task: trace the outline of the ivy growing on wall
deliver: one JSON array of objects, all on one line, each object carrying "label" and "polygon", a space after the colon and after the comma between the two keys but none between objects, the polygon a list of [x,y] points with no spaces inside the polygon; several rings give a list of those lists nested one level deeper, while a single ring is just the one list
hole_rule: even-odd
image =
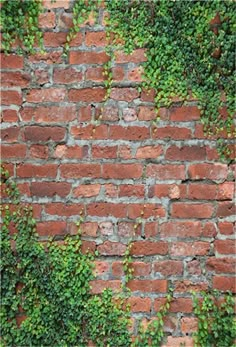
[{"label": "ivy growing on wall", "polygon": [[[158,119],[158,111],[161,106],[170,107],[177,96],[179,103],[195,100],[201,111],[201,118],[206,136],[213,136],[217,141],[220,154],[222,159],[230,159],[230,150],[227,144],[234,135],[233,126],[234,98],[235,94],[235,39],[236,5],[235,1],[225,0],[192,1],[184,0],[179,1],[159,0],[105,0],[105,8],[108,13],[107,30],[109,40],[108,49],[109,53],[116,48],[122,48],[128,55],[136,48],[145,48],[147,60],[143,65],[144,71],[142,87],[148,89],[154,89],[156,94],[155,100]],[[42,41],[42,34],[38,27],[38,16],[42,8],[41,0],[28,1],[22,0],[9,1],[1,0],[2,5],[1,14],[1,24],[3,36],[2,47],[7,53],[15,42],[19,44],[19,51],[32,52],[35,40],[40,45]],[[75,0],[73,4],[73,26],[68,35],[65,47],[65,53],[69,50],[70,42],[79,30],[82,23],[87,20],[91,12],[95,18],[98,14],[101,0]],[[106,85],[109,91],[112,83],[110,65],[106,67],[107,80]],[[122,47],[117,47],[117,38],[123,38]],[[111,33],[114,38],[112,46],[110,44]]]}]

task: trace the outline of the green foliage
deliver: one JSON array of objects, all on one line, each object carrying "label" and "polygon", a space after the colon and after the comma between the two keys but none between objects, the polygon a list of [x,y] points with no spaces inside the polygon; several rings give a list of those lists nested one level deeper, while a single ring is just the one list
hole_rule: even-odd
[{"label": "green foliage", "polygon": [[[40,243],[36,232],[36,222],[33,217],[32,209],[19,203],[17,190],[15,185],[8,177],[7,173],[3,169],[2,174],[4,184],[8,187],[6,191],[10,199],[9,204],[2,208],[1,251],[1,335],[1,346],[77,346],[82,347],[87,345],[90,339],[98,346],[130,346],[130,334],[127,328],[128,324],[128,313],[120,303],[113,300],[113,293],[109,290],[105,290],[101,296],[92,295],[90,291],[90,282],[93,278],[93,258],[91,254],[83,254],[81,250],[81,242],[79,236],[65,238],[65,240],[57,242],[52,240],[46,244]],[[16,317],[23,314],[25,318],[18,328]]]},{"label": "green foliage", "polygon": [[134,342],[133,341],[132,347],[160,347],[164,336],[163,325],[164,327],[164,319],[168,313],[173,296],[172,289],[170,289],[168,294],[166,298],[166,302],[165,303],[160,309],[155,320],[151,321],[148,325],[146,329],[140,324],[139,327],[138,331],[138,335]]},{"label": "green foliage", "polygon": [[[229,138],[233,136],[232,129],[233,122],[235,82],[235,62],[234,58],[235,42],[236,2],[226,0],[192,1],[184,0],[180,1],[158,0],[147,1],[133,0],[114,0],[105,2],[109,13],[108,30],[114,34],[114,44],[118,37],[123,39],[124,45],[120,46],[128,55],[136,48],[146,48],[146,54],[147,60],[144,64],[144,80],[143,87],[147,89],[153,88],[157,94],[155,99],[157,111],[162,106],[170,106],[176,96],[180,102],[187,102],[191,97],[198,100],[198,105],[201,111],[201,118],[206,135],[216,135],[220,140],[218,144],[222,159],[229,157],[230,152],[221,136],[222,131],[226,132]],[[219,24],[210,24],[217,14],[221,17]],[[223,115],[220,111],[223,106],[227,106],[227,116]]]},{"label": "green foliage", "polygon": [[202,292],[202,298],[197,298],[196,293],[194,296],[194,312],[198,320],[198,329],[195,335],[195,347],[235,347],[234,343],[236,338],[236,323],[234,315],[234,299],[230,293],[223,295],[218,291],[215,290],[211,292]]},{"label": "green foliage", "polygon": [[7,53],[9,53],[13,44],[16,44],[18,53],[22,54],[23,52],[32,53],[34,52],[34,47],[35,41],[42,48],[42,33],[39,28],[38,17],[42,10],[42,0],[27,1],[29,0],[16,0],[12,1],[6,0],[1,0],[1,5],[0,22],[2,34],[2,49]]},{"label": "green foliage", "polygon": [[98,15],[99,5],[100,7],[101,0],[76,0],[74,1],[73,10],[73,25],[69,32],[67,36],[67,40],[65,46],[65,53],[66,55],[68,51],[70,46],[70,43],[75,36],[79,32],[81,24],[82,24],[88,19],[90,14],[94,15],[94,21]]}]

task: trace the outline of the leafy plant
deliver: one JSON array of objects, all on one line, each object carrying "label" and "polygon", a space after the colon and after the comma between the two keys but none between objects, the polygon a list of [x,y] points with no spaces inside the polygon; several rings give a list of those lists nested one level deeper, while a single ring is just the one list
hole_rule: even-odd
[{"label": "leafy plant", "polygon": [[13,44],[16,44],[17,50],[18,48],[18,53],[22,54],[23,52],[32,53],[34,52],[34,47],[35,41],[42,48],[42,33],[39,27],[39,20],[38,22],[39,15],[42,11],[42,0],[27,1],[29,0],[17,0],[11,1],[5,0],[1,0],[1,5],[0,22],[2,34],[2,48],[5,52],[9,53]]},{"label": "leafy plant", "polygon": [[[144,70],[144,81],[142,85],[145,89],[154,89],[156,93],[155,101],[157,113],[161,106],[170,107],[177,96],[178,102],[187,102],[192,98],[197,100],[198,107],[201,111],[201,119],[206,135],[218,137],[218,147],[222,159],[230,157],[230,150],[226,145],[227,141],[222,133],[226,133],[228,138],[232,138],[234,133],[232,129],[233,125],[235,73],[235,61],[234,57],[235,43],[235,26],[236,2],[227,0],[193,1],[184,1],[155,0],[150,1],[130,0],[113,0],[106,2],[106,7],[109,12],[107,30],[114,35],[114,44],[119,36],[123,43],[119,47],[129,54],[136,48],[146,48],[146,55],[147,61],[143,64]],[[227,109],[226,115],[223,107]]]},{"label": "leafy plant", "polygon": [[236,336],[236,322],[234,314],[234,299],[231,292],[229,292],[223,296],[218,290],[214,290],[210,292],[202,292],[202,297],[199,299],[195,293],[194,298],[194,312],[198,320],[198,329],[195,335],[195,347],[234,347]]}]

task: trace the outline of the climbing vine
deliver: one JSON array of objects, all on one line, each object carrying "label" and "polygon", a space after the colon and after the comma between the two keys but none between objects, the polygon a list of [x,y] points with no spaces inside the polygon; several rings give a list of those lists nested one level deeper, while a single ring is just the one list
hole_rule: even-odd
[{"label": "climbing vine", "polygon": [[[233,122],[235,81],[235,37],[236,5],[235,1],[226,0],[190,1],[149,0],[145,1],[135,0],[105,0],[105,8],[108,13],[107,22],[108,52],[113,53],[114,49],[121,48],[128,54],[137,48],[146,48],[146,61],[143,65],[144,70],[142,88],[149,90],[154,88],[157,113],[161,106],[170,107],[176,98],[180,104],[194,99],[201,111],[201,119],[206,135],[213,136],[217,141],[221,159],[229,158],[231,153],[228,144],[234,135]],[[38,16],[42,9],[41,0],[29,1],[21,0],[9,1],[1,0],[2,8],[1,7],[2,48],[8,53],[13,43],[19,43],[19,52],[23,51],[32,52],[35,40],[40,45],[42,41],[42,33],[38,28]],[[65,53],[69,51],[70,43],[80,29],[80,25],[92,16],[95,20],[98,16],[101,0],[75,0],[73,4],[73,25],[68,34],[65,46]],[[111,62],[107,62],[105,69],[107,94],[105,100],[108,98],[112,83]],[[118,39],[122,39],[122,45],[117,45]]]},{"label": "climbing vine", "polygon": [[232,293],[228,292],[222,298],[222,294],[216,290],[209,292],[201,292],[201,299],[194,293],[194,312],[198,320],[198,329],[194,336],[195,342],[195,347],[203,347],[207,346],[212,347],[218,346],[223,347],[235,347],[236,329],[236,322],[234,314],[234,300]]},{"label": "climbing vine", "polygon": [[29,0],[17,0],[11,1],[5,0],[1,0],[0,24],[2,33],[2,48],[5,52],[9,53],[13,45],[16,45],[18,54],[22,54],[23,52],[32,53],[34,52],[34,46],[36,42],[42,49],[42,32],[39,28],[39,15],[42,11],[42,0],[27,1]]}]

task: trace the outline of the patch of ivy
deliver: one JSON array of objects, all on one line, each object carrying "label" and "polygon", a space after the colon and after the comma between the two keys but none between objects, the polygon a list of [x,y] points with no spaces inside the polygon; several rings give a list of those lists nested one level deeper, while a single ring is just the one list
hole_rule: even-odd
[{"label": "patch of ivy", "polygon": [[[228,159],[231,153],[221,132],[226,132],[229,139],[233,137],[234,133],[232,129],[235,97],[235,51],[236,7],[235,1],[223,0],[211,0],[207,1],[197,0],[192,1],[152,0],[148,1],[132,0],[106,0],[106,8],[109,14],[107,23],[107,30],[114,35],[114,45],[118,37],[122,39],[124,43],[119,48],[129,55],[135,48],[145,48],[147,61],[143,64],[144,70],[144,81],[142,85],[145,89],[154,89],[156,93],[155,101],[157,113],[161,106],[170,107],[177,96],[179,102],[187,102],[192,98],[197,100],[198,106],[201,111],[201,121],[204,127],[205,135],[214,136],[219,139],[218,148],[222,159]],[[227,113],[222,112],[223,107],[227,108]]]},{"label": "patch of ivy", "polygon": [[17,51],[20,55],[24,52],[30,53],[34,53],[34,46],[37,41],[38,46],[42,48],[42,32],[39,28],[39,15],[42,11],[42,0],[35,0],[31,1],[25,0],[1,0],[0,24],[2,33],[2,48],[6,53],[10,52],[13,45],[15,44],[17,48]]},{"label": "patch of ivy", "polygon": [[236,331],[236,322],[234,312],[235,307],[234,304],[234,300],[232,293],[228,292],[223,296],[218,290],[214,290],[209,292],[201,292],[201,299],[194,293],[194,312],[198,320],[198,329],[194,336],[195,347],[235,347]]}]

